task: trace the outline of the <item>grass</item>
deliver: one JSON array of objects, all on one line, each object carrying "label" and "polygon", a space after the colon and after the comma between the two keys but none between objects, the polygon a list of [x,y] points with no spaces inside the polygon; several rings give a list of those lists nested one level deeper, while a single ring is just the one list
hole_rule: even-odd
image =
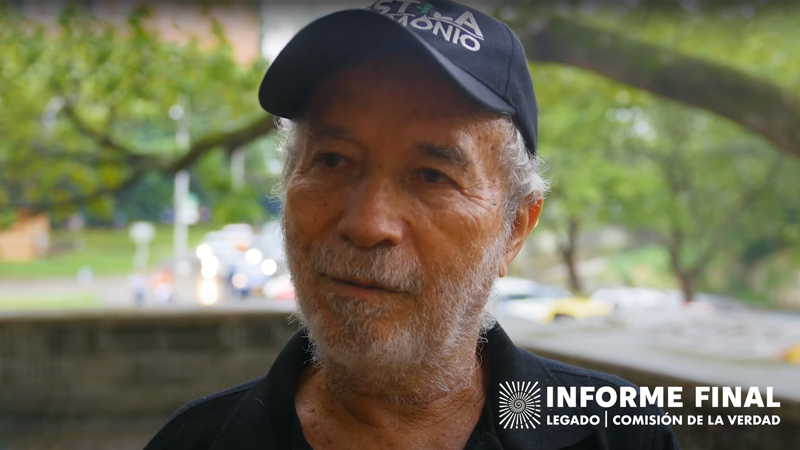
[{"label": "grass", "polygon": [[[133,271],[133,259],[135,251],[135,245],[129,238],[127,229],[86,229],[78,237],[70,236],[65,230],[52,230],[51,241],[55,247],[76,242],[80,242],[79,249],[58,252],[46,257],[28,262],[0,262],[0,279],[19,280],[61,277],[75,277],[80,267],[90,267],[94,276],[114,276],[125,275]],[[150,244],[148,265],[152,268],[172,255],[172,226],[158,226],[153,240]],[[209,226],[197,226],[189,228],[189,248],[193,249],[205,233],[213,229]]]},{"label": "grass", "polygon": [[604,273],[600,275],[603,281],[632,286],[646,286],[658,289],[673,289],[677,286],[669,267],[668,255],[665,249],[658,246],[645,246],[640,248],[618,253],[609,258]]},{"label": "grass", "polygon": [[36,295],[26,296],[20,296],[9,298],[0,297],[0,310],[6,311],[15,310],[51,310],[56,309],[60,310],[93,308],[101,306],[101,300],[96,296],[89,293],[78,293],[55,296]]}]

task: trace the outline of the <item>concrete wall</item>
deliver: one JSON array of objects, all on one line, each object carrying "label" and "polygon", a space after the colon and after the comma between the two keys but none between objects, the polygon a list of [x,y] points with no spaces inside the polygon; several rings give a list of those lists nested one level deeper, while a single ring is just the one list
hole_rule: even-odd
[{"label": "concrete wall", "polygon": [[67,419],[157,416],[167,415],[190,399],[258,377],[266,372],[279,351],[298,326],[288,324],[287,314],[216,312],[172,313],[140,313],[132,314],[90,314],[0,319],[0,420],[44,419],[54,421]]},{"label": "concrete wall", "polygon": [[[258,377],[266,372],[279,351],[297,327],[284,313],[209,311],[198,312],[159,312],[136,311],[125,313],[70,314],[46,316],[0,317],[0,450],[89,448],[123,450],[141,448],[176,408],[193,398]],[[779,426],[680,426],[674,427],[684,450],[795,449],[800,449],[800,404],[784,399],[776,399],[783,402],[779,412],[752,409],[724,410],[669,409],[670,414],[780,414],[782,421]],[[684,393],[694,392],[694,383],[639,370],[532,349],[537,354],[584,367],[614,373],[641,386],[684,386]],[[684,395],[684,405],[694,405],[691,395]]]}]

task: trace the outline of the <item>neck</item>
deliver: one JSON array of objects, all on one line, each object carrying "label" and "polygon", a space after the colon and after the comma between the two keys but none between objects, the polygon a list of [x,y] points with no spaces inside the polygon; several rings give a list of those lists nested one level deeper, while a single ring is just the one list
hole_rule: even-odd
[{"label": "neck", "polygon": [[344,414],[353,420],[369,426],[399,428],[401,424],[418,425],[433,424],[447,418],[465,413],[473,414],[476,408],[482,408],[488,376],[476,350],[477,341],[473,339],[461,346],[450,355],[428,358],[419,365],[401,368],[394,367],[386,368],[365,365],[361,367],[345,367],[321,357],[318,365],[305,374],[304,379],[330,408]]}]

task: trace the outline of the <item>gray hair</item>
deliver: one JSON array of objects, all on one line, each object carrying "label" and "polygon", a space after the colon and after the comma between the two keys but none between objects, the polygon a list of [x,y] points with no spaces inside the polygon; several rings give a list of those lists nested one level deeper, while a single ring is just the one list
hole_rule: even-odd
[{"label": "gray hair", "polygon": [[546,168],[541,157],[534,155],[529,152],[522,133],[506,115],[500,120],[492,121],[490,126],[501,127],[505,137],[500,154],[500,164],[505,169],[508,179],[508,188],[505,200],[505,217],[507,226],[511,225],[517,210],[523,203],[533,204],[544,198],[549,188],[549,183],[542,175]]},{"label": "gray hair", "polygon": [[[500,119],[486,122],[486,127],[501,127],[505,137],[500,154],[501,162],[508,176],[508,188],[504,204],[505,208],[505,220],[507,228],[511,226],[517,210],[524,202],[532,204],[544,198],[549,188],[549,184],[542,174],[546,168],[541,158],[531,154],[528,150],[522,133],[506,115]],[[286,183],[299,158],[299,151],[306,136],[302,121],[296,121],[280,118],[277,123],[278,131],[282,136],[282,140],[278,148],[278,154],[285,160],[281,178],[276,187],[276,194],[282,198],[285,194]]]}]

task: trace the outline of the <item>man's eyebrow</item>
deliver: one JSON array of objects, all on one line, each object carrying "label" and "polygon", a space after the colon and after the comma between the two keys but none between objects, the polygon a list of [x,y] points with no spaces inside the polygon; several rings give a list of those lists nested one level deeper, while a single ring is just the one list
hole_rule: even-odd
[{"label": "man's eyebrow", "polygon": [[432,158],[444,161],[455,165],[464,166],[469,165],[471,162],[462,148],[457,146],[443,146],[430,143],[421,143],[416,146],[420,150],[426,155]]},{"label": "man's eyebrow", "polygon": [[332,125],[322,124],[311,124],[308,129],[309,135],[316,137],[325,137],[346,138],[348,135],[347,131],[343,128]]}]

